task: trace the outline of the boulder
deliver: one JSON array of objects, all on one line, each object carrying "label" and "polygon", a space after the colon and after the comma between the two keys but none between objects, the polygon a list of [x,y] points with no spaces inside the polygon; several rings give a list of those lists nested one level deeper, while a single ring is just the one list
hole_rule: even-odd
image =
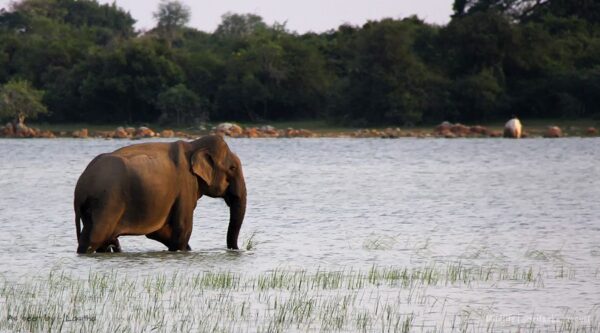
[{"label": "boulder", "polygon": [[42,138],[54,138],[56,137],[53,132],[49,131],[50,130],[46,130],[44,131],[40,131],[37,133],[37,137]]},{"label": "boulder", "polygon": [[545,133],[544,136],[546,138],[558,138],[562,136],[562,132],[560,128],[557,126],[551,126],[547,128]]},{"label": "boulder", "polygon": [[489,135],[489,130],[485,127],[479,125],[475,125],[475,126],[470,127],[470,132],[473,134],[481,135],[485,136]]},{"label": "boulder", "polygon": [[[459,123],[453,124],[447,121],[444,121],[433,130],[433,135],[439,137],[451,138],[460,137],[485,136],[490,136],[491,131],[484,127],[479,125],[473,126],[467,126],[463,124]],[[423,137],[427,134],[419,133],[410,136]]]},{"label": "boulder", "polygon": [[121,139],[131,138],[132,136],[131,134],[122,127],[118,127],[113,133],[111,137]]},{"label": "boulder", "polygon": [[243,131],[242,127],[236,124],[234,124],[230,127],[229,132],[229,134],[232,136],[240,136],[243,132]]},{"label": "boulder", "polygon": [[172,138],[176,135],[175,134],[173,130],[165,129],[160,132],[160,136],[164,138]]},{"label": "boulder", "polygon": [[258,128],[259,136],[261,137],[274,138],[285,135],[284,131],[279,131],[272,126],[268,125]]},{"label": "boulder", "polygon": [[[452,130],[456,131],[460,128],[459,127],[455,127],[455,125],[447,121],[443,121],[440,125],[436,126],[433,132],[433,134],[437,137],[454,137],[457,135]],[[456,124],[459,125],[461,124]]]},{"label": "boulder", "polygon": [[33,137],[32,132],[26,125],[22,124],[18,124],[15,126],[15,132],[14,136],[20,138],[28,138]]},{"label": "boulder", "polygon": [[507,138],[521,138],[522,132],[522,125],[520,121],[520,120],[515,117],[511,119],[505,124],[504,129],[503,136]]},{"label": "boulder", "polygon": [[441,134],[448,131],[452,128],[452,124],[450,122],[446,121],[443,122],[435,128],[434,132],[438,133],[436,134]]},{"label": "boulder", "polygon": [[372,138],[383,137],[387,137],[387,135],[385,131],[381,131],[376,129],[360,129],[362,130],[358,130],[351,134],[352,137],[363,138]]},{"label": "boulder", "polygon": [[503,132],[501,131],[489,131],[489,136],[494,138],[498,137],[502,137],[503,136]]},{"label": "boulder", "polygon": [[360,134],[361,132],[362,131],[358,130],[353,132],[349,135],[352,137],[360,137]]},{"label": "boulder", "polygon": [[399,138],[401,134],[401,130],[398,128],[386,128],[385,130],[384,128],[382,138]]},{"label": "boulder", "polygon": [[192,138],[192,136],[180,131],[176,131],[174,134],[175,137],[186,138]]},{"label": "boulder", "polygon": [[445,129],[440,132],[434,132],[435,136],[440,137],[455,137],[454,133],[453,133],[449,130],[450,129],[446,130]]},{"label": "boulder", "polygon": [[463,137],[467,136],[470,132],[470,128],[469,127],[459,123],[458,123],[451,126],[450,131],[458,137]]},{"label": "boulder", "polygon": [[114,135],[114,131],[95,131],[93,134],[94,137],[99,138],[106,138],[104,139],[112,138]]},{"label": "boulder", "polygon": [[257,128],[253,127],[251,128],[246,128],[244,131],[244,135],[249,138],[257,138],[259,137],[259,133]]},{"label": "boulder", "polygon": [[367,137],[369,134],[368,130],[364,129],[359,129],[361,130],[357,130],[351,134],[352,137],[361,138]]},{"label": "boulder", "polygon": [[298,131],[292,128],[288,128],[284,130],[284,137],[291,138],[296,137]]},{"label": "boulder", "polygon": [[264,125],[259,128],[259,130],[265,132],[274,131],[275,129],[276,128],[270,125]]},{"label": "boulder", "polygon": [[150,128],[143,126],[141,127],[140,127],[136,130],[135,135],[136,138],[146,138],[153,137],[155,136],[155,132],[150,129]]},{"label": "boulder", "polygon": [[234,137],[238,137],[243,136],[244,132],[243,128],[240,126],[236,124],[230,123],[221,123],[215,128],[213,132],[216,134],[224,135]]},{"label": "boulder", "polygon": [[[133,127],[128,127],[123,130],[130,136],[134,136],[136,133],[136,129]],[[124,128],[120,127],[118,127],[122,129]]]},{"label": "boulder", "polygon": [[231,123],[221,123],[215,128],[217,132],[218,131],[225,132],[229,130],[234,125]]},{"label": "boulder", "polygon": [[83,128],[83,129],[72,132],[71,136],[74,138],[88,138],[88,130],[87,128]]},{"label": "boulder", "polygon": [[310,131],[305,129],[301,129],[287,128],[287,129],[283,131],[282,136],[289,137],[287,138],[307,137],[313,137],[314,135],[315,134]]},{"label": "boulder", "polygon": [[282,135],[276,130],[272,130],[274,131],[263,131],[261,135],[261,137],[274,138],[280,137]]},{"label": "boulder", "polygon": [[13,124],[9,122],[4,127],[0,128],[0,136],[7,137],[11,137],[15,135],[15,130]]},{"label": "boulder", "polygon": [[297,135],[300,137],[304,137],[306,138],[311,137],[315,137],[316,135],[316,134],[309,130],[303,129],[299,129]]}]

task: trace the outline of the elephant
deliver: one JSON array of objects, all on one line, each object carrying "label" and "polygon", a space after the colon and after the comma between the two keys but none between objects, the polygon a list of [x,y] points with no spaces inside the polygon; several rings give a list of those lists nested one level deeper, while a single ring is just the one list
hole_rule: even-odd
[{"label": "elephant", "polygon": [[187,251],[192,250],[188,244],[192,230],[193,213],[198,201],[203,195],[223,198],[229,208],[230,212],[226,243],[228,249],[238,249],[237,240],[245,216],[247,192],[240,159],[231,151],[223,138],[217,135],[208,135],[193,141],[178,141],[170,143],[144,143],[127,146],[110,153],[100,154],[91,161],[78,179],[74,194],[75,223],[78,244],[77,253],[109,252],[122,252],[117,237],[128,235],[144,235],[165,245],[169,251]]}]

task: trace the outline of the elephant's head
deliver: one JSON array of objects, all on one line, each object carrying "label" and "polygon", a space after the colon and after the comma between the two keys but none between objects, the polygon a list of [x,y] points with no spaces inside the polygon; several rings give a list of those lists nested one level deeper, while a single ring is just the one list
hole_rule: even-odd
[{"label": "elephant's head", "polygon": [[227,235],[227,247],[230,249],[238,249],[237,242],[240,229],[244,219],[246,207],[246,187],[240,160],[229,148],[225,141],[219,136],[207,136],[192,142],[193,151],[190,158],[191,170],[198,178],[199,189],[201,194],[213,197],[222,197],[230,208],[230,218]]}]

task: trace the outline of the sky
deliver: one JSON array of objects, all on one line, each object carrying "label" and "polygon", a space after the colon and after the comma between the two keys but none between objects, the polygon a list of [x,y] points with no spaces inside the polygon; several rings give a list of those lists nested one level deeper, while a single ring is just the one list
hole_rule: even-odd
[{"label": "sky", "polygon": [[[182,0],[191,10],[190,27],[209,32],[214,31],[220,22],[223,14],[227,12],[256,14],[262,16],[267,24],[287,22],[286,26],[289,30],[304,33],[309,31],[321,32],[336,28],[342,24],[362,25],[368,20],[376,20],[387,17],[396,18],[402,18],[415,14],[429,23],[444,24],[449,22],[453,0],[297,0],[293,1],[278,0]],[[161,0],[116,0],[118,6],[130,12],[133,18],[137,20],[136,28],[148,30],[154,27],[156,23],[152,15]],[[9,4],[11,0],[0,0],[0,5],[4,8]],[[102,3],[112,3],[114,0],[98,0]]]}]

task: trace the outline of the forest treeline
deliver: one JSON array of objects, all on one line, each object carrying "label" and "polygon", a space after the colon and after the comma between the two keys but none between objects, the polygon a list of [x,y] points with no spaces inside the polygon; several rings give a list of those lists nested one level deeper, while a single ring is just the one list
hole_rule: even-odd
[{"label": "forest treeline", "polygon": [[42,102],[49,112],[41,119],[50,122],[126,123],[156,123],[191,124],[195,122],[229,120],[241,121],[324,120],[350,125],[410,125],[437,123],[445,120],[472,123],[505,119],[513,114],[525,118],[600,117],[600,3],[594,0],[455,0],[452,20],[445,26],[431,25],[416,17],[371,21],[361,26],[343,25],[327,32],[298,34],[277,23],[270,25],[257,15],[226,13],[216,31],[208,33],[187,26],[190,14],[186,6],[176,1],[162,1],[155,13],[156,27],[143,33],[134,29],[135,19],[114,4],[107,5],[91,0],[22,0],[0,11],[0,85],[28,87],[42,94]]}]

